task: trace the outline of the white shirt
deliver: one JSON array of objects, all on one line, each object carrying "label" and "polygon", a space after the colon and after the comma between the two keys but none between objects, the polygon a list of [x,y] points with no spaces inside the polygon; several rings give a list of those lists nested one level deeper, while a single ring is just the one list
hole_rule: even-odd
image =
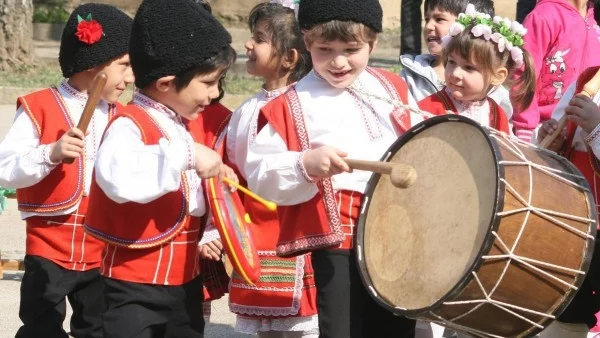
[{"label": "white shirt", "polygon": [[[374,76],[365,71],[357,78],[359,88],[366,88],[373,96],[358,94],[354,95],[348,90],[334,88],[313,72],[298,82],[296,87],[305,121],[311,150],[325,145],[337,148],[348,153],[348,158],[379,161],[386,151],[398,137],[390,115],[396,107],[389,102],[375,97],[390,98],[386,90]],[[245,172],[250,189],[262,196],[281,205],[293,205],[309,201],[318,191],[317,185],[307,180],[303,173],[301,153],[287,150],[287,145],[268,123],[258,133],[249,147]],[[371,176],[371,172],[356,170],[352,173],[345,173],[332,176],[333,190],[350,190],[364,193],[367,183]],[[420,119],[415,114],[410,116],[413,121]],[[415,104],[410,96],[409,103],[413,108]]]},{"label": "white shirt", "polygon": [[99,150],[95,170],[95,177],[99,186],[109,198],[118,203],[133,202],[145,204],[153,201],[170,192],[177,191],[180,186],[183,173],[187,179],[189,199],[189,214],[193,216],[203,216],[206,210],[201,180],[195,170],[194,140],[186,129],[180,117],[174,112],[165,106],[137,92],[134,96],[134,103],[145,109],[153,120],[167,136],[159,139],[159,144],[151,145],[144,144],[140,130],[132,120],[124,117],[116,119],[107,130]]},{"label": "white shirt", "polygon": [[264,90],[247,100],[233,112],[232,116],[228,125],[227,133],[226,150],[228,159],[236,165],[241,173],[246,179],[245,172],[245,168],[250,144],[253,142],[257,134],[257,125],[260,109],[273,99],[282,94],[290,87],[288,86],[270,91]]},{"label": "white shirt", "polygon": [[[0,144],[0,186],[15,189],[30,187],[40,182],[56,167],[57,163],[50,163],[50,154],[53,144],[40,145],[40,136],[33,122],[21,106],[17,110],[13,124],[4,139]],[[100,101],[95,110],[85,138],[85,156],[84,195],[88,196],[94,163],[101,138],[108,121],[109,104],[104,101]],[[64,80],[57,89],[64,102],[65,107],[75,127],[81,117],[87,99],[87,95],[76,90]],[[78,204],[67,210],[43,214],[48,216],[69,214],[78,209]],[[25,219],[39,213],[21,212],[21,218]],[[55,118],[63,118],[59,116]]]}]

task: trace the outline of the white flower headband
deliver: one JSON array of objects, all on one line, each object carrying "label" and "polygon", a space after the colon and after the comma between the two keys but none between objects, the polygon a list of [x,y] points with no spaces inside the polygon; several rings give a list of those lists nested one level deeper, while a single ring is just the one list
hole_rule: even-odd
[{"label": "white flower headband", "polygon": [[456,22],[452,24],[447,35],[442,38],[442,46],[445,48],[453,37],[463,32],[466,27],[470,25],[474,25],[470,32],[476,37],[480,37],[486,40],[491,40],[496,43],[500,52],[509,51],[512,59],[518,68],[523,65],[523,52],[521,48],[524,42],[523,37],[528,31],[518,22],[496,16],[492,19],[490,15],[484,13],[476,12],[474,4],[469,4],[466,9],[465,13],[460,13]]},{"label": "white flower headband", "polygon": [[274,3],[279,4],[285,7],[287,7],[293,10],[294,10],[296,18],[298,18],[298,13],[300,0],[271,0],[271,3]]}]

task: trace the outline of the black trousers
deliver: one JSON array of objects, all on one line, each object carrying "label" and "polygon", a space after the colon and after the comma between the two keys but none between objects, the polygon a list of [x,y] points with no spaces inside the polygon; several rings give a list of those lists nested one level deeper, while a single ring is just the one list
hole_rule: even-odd
[{"label": "black trousers", "polygon": [[86,271],[74,271],[65,269],[49,260],[39,256],[26,255],[24,260],[25,272],[21,283],[19,316],[23,323],[17,333],[15,338],[23,338],[30,337],[65,338],[69,337],[62,326],[66,313],[66,301],[67,297],[73,310],[70,327],[71,335],[77,338],[102,337],[102,327],[101,314],[104,308],[103,299],[103,283],[98,269]]},{"label": "black trousers", "polygon": [[521,23],[522,23],[525,18],[534,8],[536,4],[537,0],[517,0],[516,16],[516,20]]},{"label": "black trousers", "polygon": [[[421,54],[422,28],[422,24],[423,16],[421,12],[421,5],[424,0],[402,0],[401,7],[401,32],[400,41],[401,45],[400,50],[401,55],[404,54],[411,54],[416,55]],[[427,10],[428,0],[425,0],[425,10]]]},{"label": "black trousers", "polygon": [[321,250],[312,253],[312,261],[314,269],[317,292],[317,303],[319,319],[320,338],[409,338],[413,338],[415,334],[415,321],[402,317],[396,316],[378,305],[373,298],[369,295],[360,278],[354,252],[335,250]]},{"label": "black trousers", "polygon": [[200,276],[185,284],[177,286],[169,286],[133,283],[103,277],[105,284],[105,296],[106,310],[103,315],[104,338],[204,338],[203,300],[202,279]]}]

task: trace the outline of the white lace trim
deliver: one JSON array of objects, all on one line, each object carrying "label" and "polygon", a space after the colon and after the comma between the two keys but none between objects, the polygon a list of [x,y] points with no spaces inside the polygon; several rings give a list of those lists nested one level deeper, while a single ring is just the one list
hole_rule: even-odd
[{"label": "white lace trim", "polygon": [[233,303],[229,299],[229,307],[231,311],[237,314],[263,316],[288,316],[297,314],[301,303],[302,291],[304,284],[304,274],[305,256],[303,255],[297,257],[295,278],[296,277],[294,288],[259,287],[241,283],[230,283],[230,289],[234,287],[252,290],[261,291],[288,292],[293,292],[292,302],[290,307],[265,307],[244,305]]},{"label": "white lace trim", "polygon": [[268,318],[259,318],[242,316],[238,315],[236,321],[235,331],[240,333],[249,334],[256,334],[257,332],[276,331],[302,331],[306,334],[318,334],[318,316],[316,315],[305,317]]}]

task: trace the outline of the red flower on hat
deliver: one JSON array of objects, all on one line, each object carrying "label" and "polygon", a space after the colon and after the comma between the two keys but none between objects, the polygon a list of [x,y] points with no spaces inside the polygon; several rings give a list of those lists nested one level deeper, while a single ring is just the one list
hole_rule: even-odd
[{"label": "red flower on hat", "polygon": [[77,29],[75,34],[81,42],[91,45],[99,41],[104,34],[103,29],[101,25],[98,21],[92,19],[90,13],[84,21],[79,15]]}]

